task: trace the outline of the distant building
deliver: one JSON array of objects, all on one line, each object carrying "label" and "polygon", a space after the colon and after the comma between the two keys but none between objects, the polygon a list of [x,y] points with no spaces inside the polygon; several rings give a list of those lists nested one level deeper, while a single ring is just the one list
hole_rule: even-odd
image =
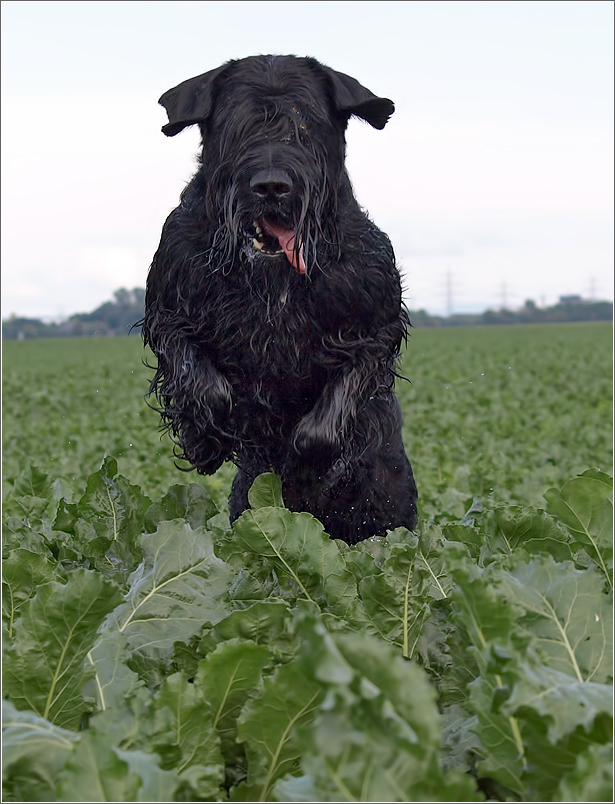
[{"label": "distant building", "polygon": [[580,295],[567,295],[559,297],[559,304],[581,304],[585,302]]}]

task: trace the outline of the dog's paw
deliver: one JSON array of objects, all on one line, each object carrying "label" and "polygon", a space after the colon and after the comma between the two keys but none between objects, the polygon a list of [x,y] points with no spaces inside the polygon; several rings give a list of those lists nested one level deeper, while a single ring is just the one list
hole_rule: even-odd
[{"label": "dog's paw", "polygon": [[221,375],[217,374],[207,378],[207,382],[202,385],[200,397],[202,406],[211,412],[213,421],[224,421],[231,413],[233,406],[232,388],[226,379]]},{"label": "dog's paw", "polygon": [[325,430],[311,419],[307,418],[301,421],[295,429],[293,440],[295,451],[305,460],[322,466],[329,465],[339,458],[341,450],[339,441],[335,435]]}]

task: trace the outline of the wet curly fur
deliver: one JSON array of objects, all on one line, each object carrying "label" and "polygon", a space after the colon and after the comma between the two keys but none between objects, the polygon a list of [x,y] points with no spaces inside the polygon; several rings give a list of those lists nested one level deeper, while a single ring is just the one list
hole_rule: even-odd
[{"label": "wet curly fur", "polygon": [[202,473],[213,474],[226,459],[238,466],[228,506],[232,521],[248,507],[248,488],[259,473],[273,470],[281,477],[285,504],[293,511],[309,511],[322,521],[328,534],[351,544],[398,526],[415,527],[417,490],[401,438],[401,414],[393,389],[399,352],[410,324],[401,302],[400,280],[391,243],[358,206],[344,165],[346,124],[353,114],[382,129],[394,108],[390,100],[376,97],[356,81],[309,58],[258,56],[231,62],[171,89],[160,98],[170,120],[162,131],[170,137],[194,123],[202,130],[202,152],[198,169],[166,223],[148,276],[143,336],[158,360],[150,390],[158,399],[163,422],[178,445],[177,454]]}]

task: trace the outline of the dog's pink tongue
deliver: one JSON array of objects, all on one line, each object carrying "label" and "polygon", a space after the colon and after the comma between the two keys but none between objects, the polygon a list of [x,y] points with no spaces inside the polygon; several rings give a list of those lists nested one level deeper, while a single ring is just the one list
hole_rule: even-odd
[{"label": "dog's pink tongue", "polygon": [[303,251],[301,243],[298,250],[295,250],[295,233],[290,230],[286,230],[282,227],[271,223],[263,218],[262,226],[267,235],[277,239],[287,258],[299,274],[306,274],[306,267],[303,256]]}]

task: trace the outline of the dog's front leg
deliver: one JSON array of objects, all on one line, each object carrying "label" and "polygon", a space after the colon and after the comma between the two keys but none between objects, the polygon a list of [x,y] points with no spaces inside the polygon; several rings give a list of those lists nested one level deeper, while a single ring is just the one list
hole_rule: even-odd
[{"label": "dog's front leg", "polygon": [[369,395],[370,377],[374,374],[366,370],[364,365],[347,369],[326,384],[318,401],[306,416],[302,418],[294,430],[293,443],[296,451],[302,456],[324,467],[329,465],[341,455],[343,443],[345,453],[351,451],[353,425],[359,408],[363,400]]},{"label": "dog's front leg", "polygon": [[233,405],[232,389],[230,383],[205,354],[187,340],[175,337],[165,339],[159,335],[156,343],[150,336],[149,341],[158,359],[157,370],[150,388],[161,404],[161,414],[175,441],[181,449],[179,457],[184,458],[194,465],[200,473],[210,474],[216,471],[224,461],[231,456],[236,446],[231,424]]}]

